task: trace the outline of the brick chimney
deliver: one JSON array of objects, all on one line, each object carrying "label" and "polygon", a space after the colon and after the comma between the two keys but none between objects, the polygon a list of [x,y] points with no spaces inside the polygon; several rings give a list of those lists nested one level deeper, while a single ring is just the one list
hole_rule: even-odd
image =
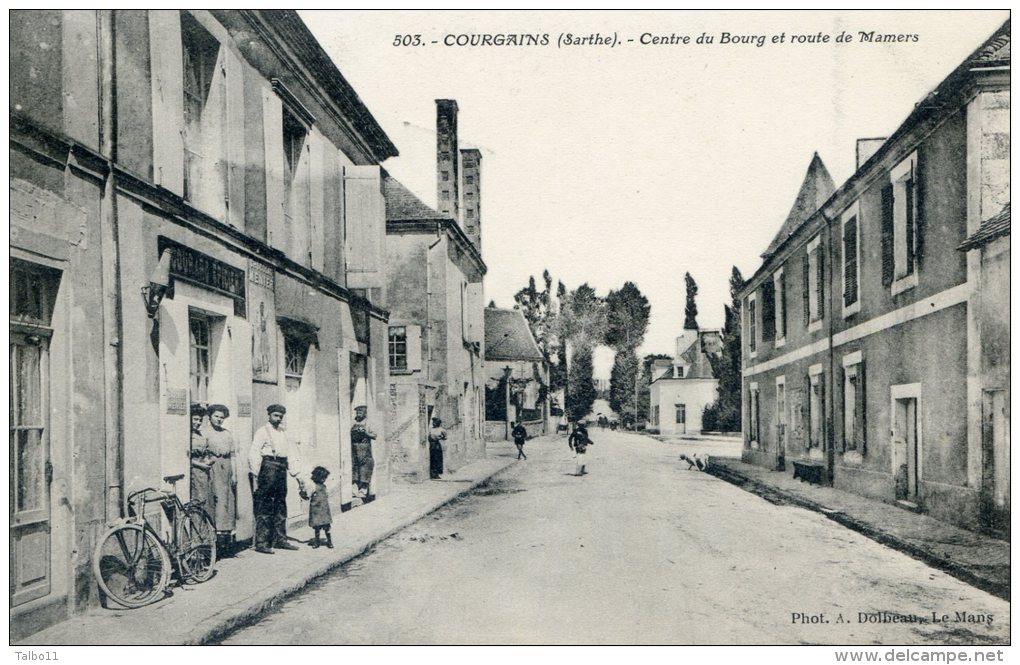
[{"label": "brick chimney", "polygon": [[457,121],[458,107],[455,100],[447,99],[437,99],[437,210],[459,221],[459,158],[457,132]]},{"label": "brick chimney", "polygon": [[460,152],[463,171],[463,216],[461,221],[462,227],[470,240],[481,253],[480,187],[480,163],[482,158],[479,149],[462,149]]}]

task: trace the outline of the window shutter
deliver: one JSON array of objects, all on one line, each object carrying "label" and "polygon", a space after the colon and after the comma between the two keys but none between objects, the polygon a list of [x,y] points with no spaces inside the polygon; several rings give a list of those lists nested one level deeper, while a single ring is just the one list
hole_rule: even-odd
[{"label": "window shutter", "polygon": [[866,388],[866,373],[863,359],[858,365],[857,370],[858,381],[857,392],[857,417],[858,423],[856,428],[858,439],[858,450],[862,456],[866,454],[867,439]]},{"label": "window shutter", "polygon": [[[345,166],[344,173],[345,203],[347,242],[347,267],[349,273],[378,273],[382,261],[382,239],[381,234],[385,233],[385,214],[380,185],[379,166],[356,166]],[[366,287],[364,280],[358,282],[357,287]]]},{"label": "window shutter", "polygon": [[762,341],[772,341],[775,337],[775,309],[774,286],[771,280],[766,280],[762,286]]},{"label": "window shutter", "polygon": [[421,327],[418,325],[408,325],[406,328],[407,369],[413,371],[422,369]]},{"label": "window shutter", "polygon": [[779,292],[778,296],[780,305],[780,317],[782,336],[785,337],[787,332],[787,309],[786,286],[786,282],[785,271],[780,275],[779,284]]},{"label": "window shutter", "polygon": [[284,170],[282,105],[280,100],[270,88],[264,87],[262,91],[265,150],[267,244],[282,250],[286,237],[284,226]]},{"label": "window shutter", "polygon": [[914,206],[915,196],[915,191],[913,175],[905,183],[906,212],[905,233],[906,255],[906,274],[912,274],[915,269],[916,248],[915,241],[915,222],[916,218]]},{"label": "window shutter", "polygon": [[887,287],[893,283],[894,267],[894,201],[893,186],[889,184],[882,188],[881,196],[882,200],[881,238],[882,264],[882,284]]},{"label": "window shutter", "polygon": [[243,67],[240,58],[228,48],[224,48],[226,71],[226,126],[227,190],[227,211],[228,223],[235,228],[244,230],[245,178],[245,132]]},{"label": "window shutter", "polygon": [[314,127],[309,133],[307,139],[309,147],[309,199],[310,221],[309,256],[311,267],[320,272],[324,271],[324,193],[325,189],[324,176],[324,156],[326,140]]},{"label": "window shutter", "polygon": [[810,281],[809,283],[810,271],[809,255],[807,252],[802,259],[803,271],[802,294],[804,318],[804,324],[806,328],[809,325],[810,321]]},{"label": "window shutter", "polygon": [[150,51],[153,141],[153,182],[178,195],[183,197],[184,163],[183,138],[183,59],[180,14],[178,10],[150,10],[148,14]]},{"label": "window shutter", "polygon": [[924,242],[925,238],[924,227],[925,218],[922,208],[924,204],[924,186],[921,169],[923,162],[922,152],[918,151],[912,174],[913,190],[912,205],[915,241],[914,240],[915,267],[919,268],[923,258]]},{"label": "window shutter", "polygon": [[857,248],[857,230],[858,220],[854,216],[844,227],[843,240],[844,262],[844,307],[857,302],[857,263],[858,259]]},{"label": "window shutter", "polygon": [[840,369],[840,382],[842,386],[843,398],[843,421],[842,452],[846,452],[851,446],[851,442],[848,441],[848,432],[849,430],[848,423],[850,415],[850,409],[848,404],[847,395],[849,380],[849,374],[846,368]]},{"label": "window shutter", "polygon": [[816,291],[818,319],[823,319],[825,315],[824,304],[825,287],[824,276],[825,265],[824,264],[824,256],[820,242],[816,250],[817,256],[817,287]]}]

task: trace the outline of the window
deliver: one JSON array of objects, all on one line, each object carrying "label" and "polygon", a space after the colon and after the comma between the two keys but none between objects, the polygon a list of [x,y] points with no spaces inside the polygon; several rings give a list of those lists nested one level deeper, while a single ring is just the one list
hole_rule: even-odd
[{"label": "window", "polygon": [[473,219],[474,217],[474,211],[473,209],[469,209],[466,211],[466,215],[467,219]]},{"label": "window", "polygon": [[785,454],[785,445],[787,425],[787,410],[786,403],[785,374],[775,378],[776,397],[775,400],[776,409],[777,443],[779,451]]},{"label": "window", "polygon": [[676,424],[686,424],[686,408],[685,404],[675,404],[675,420]]},{"label": "window", "polygon": [[751,383],[749,387],[748,401],[749,407],[749,416],[748,420],[749,434],[749,439],[752,443],[760,441],[759,414],[759,389],[757,383]]},{"label": "window", "polygon": [[784,271],[781,267],[773,276],[775,330],[776,348],[785,345],[786,329],[786,284]]},{"label": "window", "polygon": [[803,261],[804,283],[805,287],[804,292],[805,322],[810,333],[821,329],[821,322],[824,317],[824,259],[821,249],[820,236],[816,236],[807,246],[807,253]]},{"label": "window", "polygon": [[407,331],[405,326],[389,326],[389,357],[390,369],[403,371],[408,369],[407,342]]},{"label": "window", "polygon": [[824,384],[822,380],[822,369],[820,364],[812,366],[809,370],[808,390],[809,396],[808,402],[809,420],[809,433],[808,448],[824,449],[823,441],[824,431],[824,417],[823,413],[824,403]]},{"label": "window", "polygon": [[864,370],[861,352],[852,353],[843,357],[844,420],[843,451],[855,451],[862,456],[865,452],[865,401]]},{"label": "window", "polygon": [[192,313],[189,321],[190,331],[190,378],[191,402],[207,403],[209,399],[208,395],[210,372],[210,328],[209,319],[205,316]]},{"label": "window", "polygon": [[473,192],[466,192],[464,196],[468,199],[473,199],[474,195]]},{"label": "window", "polygon": [[660,417],[660,406],[656,404],[653,408],[652,423],[653,425],[658,426]]},{"label": "window", "polygon": [[445,201],[451,200],[450,199],[450,194],[449,190],[442,190],[441,195],[441,199]]},{"label": "window", "polygon": [[449,160],[450,158],[450,152],[448,151],[441,151],[440,154],[440,160]]},{"label": "window", "polygon": [[748,341],[751,359],[756,357],[757,330],[756,307],[756,300],[754,294],[748,297],[747,307],[748,319],[748,331],[749,329]]},{"label": "window", "polygon": [[308,130],[295,115],[284,107],[283,114],[284,181],[284,214],[289,236],[294,233],[295,207],[297,173]]},{"label": "window", "polygon": [[309,345],[308,341],[298,336],[284,332],[284,351],[285,365],[284,370],[286,386],[289,391],[300,387],[309,351]]},{"label": "window", "polygon": [[842,272],[843,286],[843,313],[844,317],[857,313],[860,309],[858,290],[859,278],[859,204],[855,204],[842,215],[842,246],[843,268]]},{"label": "window", "polygon": [[445,170],[441,171],[441,181],[446,182],[448,182],[450,177],[450,173],[448,170]]},{"label": "window", "polygon": [[914,287],[917,283],[917,264],[919,260],[921,241],[917,179],[917,153],[915,152],[890,171],[890,184],[882,190],[883,223],[882,230],[883,270],[883,284],[890,286],[893,295]]},{"label": "window", "polygon": [[[465,184],[474,184],[474,176],[472,175],[466,175],[465,178]],[[465,163],[465,167],[467,167],[471,165]]]},{"label": "window", "polygon": [[[183,71],[184,128],[182,133],[184,160],[184,198],[196,206],[215,216],[220,216],[225,212],[226,182],[225,105],[225,76],[216,74],[220,45],[212,35],[206,30],[188,12],[181,12]],[[214,105],[208,103],[214,98],[220,101]]]}]

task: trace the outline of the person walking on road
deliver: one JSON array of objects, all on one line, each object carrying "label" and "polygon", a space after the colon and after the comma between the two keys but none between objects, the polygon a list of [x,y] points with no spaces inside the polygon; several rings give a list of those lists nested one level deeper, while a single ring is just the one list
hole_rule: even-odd
[{"label": "person walking on road", "polygon": [[511,434],[513,436],[515,445],[518,451],[518,460],[522,459],[526,460],[527,458],[523,449],[528,436],[526,429],[521,422],[517,422],[512,429]]},{"label": "person walking on road", "polygon": [[286,531],[287,509],[286,504],[288,473],[296,478],[303,494],[304,484],[298,473],[300,458],[298,446],[290,441],[282,425],[286,410],[281,404],[271,404],[267,409],[268,423],[255,432],[249,455],[249,478],[254,487],[255,552],[272,554],[274,549],[294,550],[299,549],[288,542]]},{"label": "person walking on road", "polygon": [[428,437],[430,456],[430,479],[440,479],[444,469],[442,441],[447,438],[447,432],[441,426],[442,420],[435,416],[432,420],[432,427],[429,432]]},{"label": "person walking on road", "polygon": [[587,447],[594,444],[589,437],[587,429],[584,421],[578,421],[568,439],[568,445],[575,454],[575,462],[576,466],[575,475],[582,476],[587,473],[586,469],[587,461],[586,456]]}]

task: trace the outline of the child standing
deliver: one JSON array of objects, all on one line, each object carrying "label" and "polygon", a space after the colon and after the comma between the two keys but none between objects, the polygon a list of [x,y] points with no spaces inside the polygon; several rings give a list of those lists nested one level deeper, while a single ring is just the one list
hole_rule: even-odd
[{"label": "child standing", "polygon": [[314,537],[311,543],[311,547],[316,548],[320,546],[320,531],[324,531],[325,539],[325,547],[333,548],[330,529],[332,520],[328,499],[328,493],[324,482],[330,473],[327,469],[321,466],[316,466],[311,473],[311,478],[314,484],[314,489],[310,498],[309,511],[309,524],[314,530]]}]

